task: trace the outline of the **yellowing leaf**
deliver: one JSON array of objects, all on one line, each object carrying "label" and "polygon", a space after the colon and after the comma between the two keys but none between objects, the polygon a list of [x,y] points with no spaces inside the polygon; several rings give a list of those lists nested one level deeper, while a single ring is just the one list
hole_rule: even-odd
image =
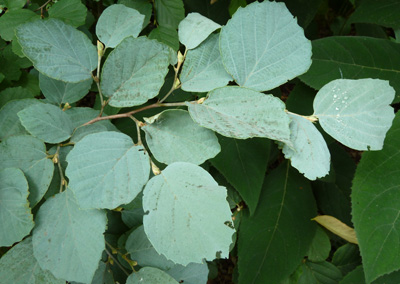
[{"label": "yellowing leaf", "polygon": [[358,242],[354,229],[348,226],[339,220],[334,217],[327,215],[322,215],[316,217],[312,219],[333,233],[337,235],[351,243],[358,244]]}]

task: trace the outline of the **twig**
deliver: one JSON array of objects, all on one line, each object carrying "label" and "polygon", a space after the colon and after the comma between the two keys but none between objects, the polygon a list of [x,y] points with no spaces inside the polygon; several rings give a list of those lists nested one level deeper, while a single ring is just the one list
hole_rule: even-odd
[{"label": "twig", "polygon": [[42,19],[44,17],[43,13],[43,9],[51,2],[53,1],[51,0],[46,1],[42,6],[41,6],[34,11],[36,11],[40,10],[41,11],[41,15]]},{"label": "twig", "polygon": [[178,62],[176,67],[174,67],[175,73],[172,87],[171,88],[167,94],[159,101],[161,103],[165,101],[173,92],[181,86],[178,79],[178,75],[181,67],[186,57],[187,51],[187,49],[185,49],[185,51],[183,55],[179,52],[178,55]]},{"label": "twig", "polygon": [[137,137],[138,141],[137,145],[143,145],[142,143],[140,131],[140,127],[144,125],[143,122],[142,122],[138,120],[134,117],[131,115],[128,117],[130,118],[135,122],[137,131]]},{"label": "twig", "polygon": [[105,250],[108,255],[112,260],[113,258],[113,260],[122,271],[128,276],[130,275],[123,267],[118,261],[107,249],[106,247]]},{"label": "twig", "polygon": [[103,117],[97,117],[82,125],[83,126],[89,125],[99,121],[106,120],[108,120],[120,118],[125,118],[129,117],[134,114],[145,110],[154,108],[163,107],[186,106],[184,102],[176,103],[162,103],[158,102],[135,110],[130,111],[130,112],[112,115],[107,116]]}]

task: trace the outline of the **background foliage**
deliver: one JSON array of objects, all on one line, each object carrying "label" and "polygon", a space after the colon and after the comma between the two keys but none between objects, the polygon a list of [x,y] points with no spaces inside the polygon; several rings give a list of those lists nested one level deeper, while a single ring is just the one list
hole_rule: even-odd
[{"label": "background foliage", "polygon": [[328,0],[261,2],[247,0],[0,0],[0,283],[224,283],[323,284],[400,283],[400,187],[399,170],[400,120],[398,112],[400,99],[400,2],[395,0]]}]

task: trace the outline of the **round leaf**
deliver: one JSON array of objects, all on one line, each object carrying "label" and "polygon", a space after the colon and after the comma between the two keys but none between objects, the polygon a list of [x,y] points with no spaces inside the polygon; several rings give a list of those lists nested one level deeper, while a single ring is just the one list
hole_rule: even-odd
[{"label": "round leaf", "polygon": [[141,14],[135,9],[129,8],[124,5],[120,4],[114,4],[105,9],[101,15],[97,23],[96,28],[96,34],[102,43],[107,47],[115,48],[123,39],[130,36],[137,37],[142,29],[142,27],[145,16]]},{"label": "round leaf", "polygon": [[182,89],[186,91],[201,92],[210,91],[218,87],[226,86],[232,78],[226,71],[222,63],[222,62],[219,50],[219,35],[213,34],[199,46],[196,49],[188,51],[180,76],[180,78],[182,85]]},{"label": "round leaf", "polygon": [[311,64],[311,43],[304,35],[303,29],[297,24],[297,20],[289,12],[284,3],[280,3],[265,1],[261,3],[256,2],[251,4],[244,8],[239,8],[227,25],[222,28],[220,36],[220,47],[222,59],[228,73],[230,73],[238,84],[259,91],[264,91],[272,89],[306,72]]},{"label": "round leaf", "polygon": [[8,168],[0,171],[0,220],[2,220],[0,234],[0,246],[10,246],[14,243],[19,241],[24,237],[29,234],[34,225],[33,220],[33,216],[29,207],[28,196],[28,184],[22,171],[16,168]]},{"label": "round leaf", "polygon": [[213,131],[202,127],[194,122],[187,111],[181,110],[168,110],[159,114],[149,122],[146,126],[142,128],[146,134],[146,141],[152,153],[158,161],[167,164],[180,161],[183,162],[189,162],[195,164],[201,164],[207,160],[214,157],[219,153],[221,149],[216,136]]},{"label": "round leaf", "polygon": [[133,200],[142,189],[148,179],[150,172],[150,167],[149,158],[142,146],[135,146],[131,138],[124,134],[112,131],[89,134],[79,141],[67,156],[68,166],[66,170],[66,174],[69,179],[69,185],[82,208],[105,208],[112,209],[122,204],[126,204]]},{"label": "round leaf", "polygon": [[43,270],[50,270],[55,277],[77,282],[90,283],[96,270],[105,246],[103,234],[106,228],[107,219],[105,213],[99,210],[84,210],[79,207],[72,192],[67,190],[46,201],[40,208],[35,219],[36,226],[33,232],[33,247],[34,255]]},{"label": "round leaf", "polygon": [[339,79],[331,82],[324,86],[317,94],[314,100],[314,115],[317,116],[322,127],[328,134],[343,144],[351,148],[358,150],[378,150],[382,149],[385,136],[392,123],[394,116],[393,108],[389,104],[393,101],[395,94],[394,90],[387,81],[376,79],[365,79],[355,80]]},{"label": "round leaf", "polygon": [[140,271],[136,273],[132,273],[128,278],[126,282],[128,284],[161,284],[159,283],[168,284],[177,284],[179,283],[175,280],[165,272],[156,268],[150,267],[145,267],[140,270]]},{"label": "round leaf", "polygon": [[157,96],[164,82],[164,79],[168,71],[169,61],[169,51],[168,47],[154,40],[150,40],[144,37],[136,38],[129,37],[123,41],[111,52],[106,61],[103,68],[102,75],[101,87],[105,95],[111,98],[109,105],[116,107],[126,107],[144,104],[149,99]]},{"label": "round leaf", "polygon": [[50,19],[48,20],[39,20],[21,25],[17,28],[16,33],[18,40],[22,47],[23,52],[33,63],[36,69],[49,77],[67,82],[77,82],[86,80],[92,77],[92,72],[97,66],[97,54],[96,49],[85,34],[57,19]]},{"label": "round leaf", "polygon": [[231,223],[231,211],[226,200],[227,194],[225,188],[218,186],[210,174],[200,167],[189,163],[179,162],[170,165],[159,175],[154,177],[148,182],[144,191],[143,202],[144,212],[148,211],[143,221],[146,234],[157,252],[162,254],[176,263],[186,265],[191,262],[202,263],[203,259],[212,260],[218,256],[224,258],[228,257],[233,231],[226,223]]},{"label": "round leaf", "polygon": [[34,137],[26,135],[19,136],[13,136],[3,141],[0,145],[0,169],[12,167],[18,168],[22,170],[28,182],[30,195],[29,196],[29,201],[32,207],[36,205],[41,199],[47,190],[52,178],[54,166],[52,161],[47,157],[45,144],[40,140]]},{"label": "round leaf", "polygon": [[325,141],[320,133],[311,121],[297,115],[288,114],[292,120],[290,124],[291,140],[293,147],[294,148],[284,145],[282,150],[286,158],[291,160],[291,165],[297,169],[307,177],[308,179],[313,180],[320,178],[328,174],[330,169],[330,153]]},{"label": "round leaf", "polygon": [[180,42],[184,44],[187,49],[193,49],[197,47],[201,43],[213,32],[217,29],[221,27],[220,25],[205,17],[198,13],[189,13],[186,18],[181,21],[178,28],[178,33]]},{"label": "round leaf", "polygon": [[48,143],[59,143],[68,139],[71,135],[73,131],[72,123],[68,115],[58,107],[50,104],[35,104],[28,107],[18,113],[21,123],[29,133],[38,138],[39,138]]},{"label": "round leaf", "polygon": [[201,104],[193,103],[186,103],[189,109],[189,112],[194,121],[204,127],[209,128],[225,136],[234,138],[243,139],[254,137],[261,137],[268,138],[284,142],[290,145],[290,133],[289,126],[290,120],[285,111],[285,106],[283,102],[277,98],[270,95],[266,95],[249,89],[238,87],[223,87],[212,91],[208,94],[208,98]]}]

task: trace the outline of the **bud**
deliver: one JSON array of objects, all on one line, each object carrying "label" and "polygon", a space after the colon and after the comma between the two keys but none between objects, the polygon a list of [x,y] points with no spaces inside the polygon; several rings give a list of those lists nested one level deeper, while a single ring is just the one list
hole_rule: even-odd
[{"label": "bud", "polygon": [[204,97],[202,98],[200,98],[197,102],[198,104],[202,104],[205,100],[207,98]]},{"label": "bud", "polygon": [[151,161],[151,168],[154,175],[157,175],[161,174],[161,170],[155,165],[153,161]]},{"label": "bud", "polygon": [[180,51],[178,51],[178,66],[184,61],[184,57]]},{"label": "bud", "polygon": [[104,55],[104,48],[105,48],[103,44],[104,43],[101,43],[98,39],[97,44],[97,48],[98,56],[101,57]]}]

